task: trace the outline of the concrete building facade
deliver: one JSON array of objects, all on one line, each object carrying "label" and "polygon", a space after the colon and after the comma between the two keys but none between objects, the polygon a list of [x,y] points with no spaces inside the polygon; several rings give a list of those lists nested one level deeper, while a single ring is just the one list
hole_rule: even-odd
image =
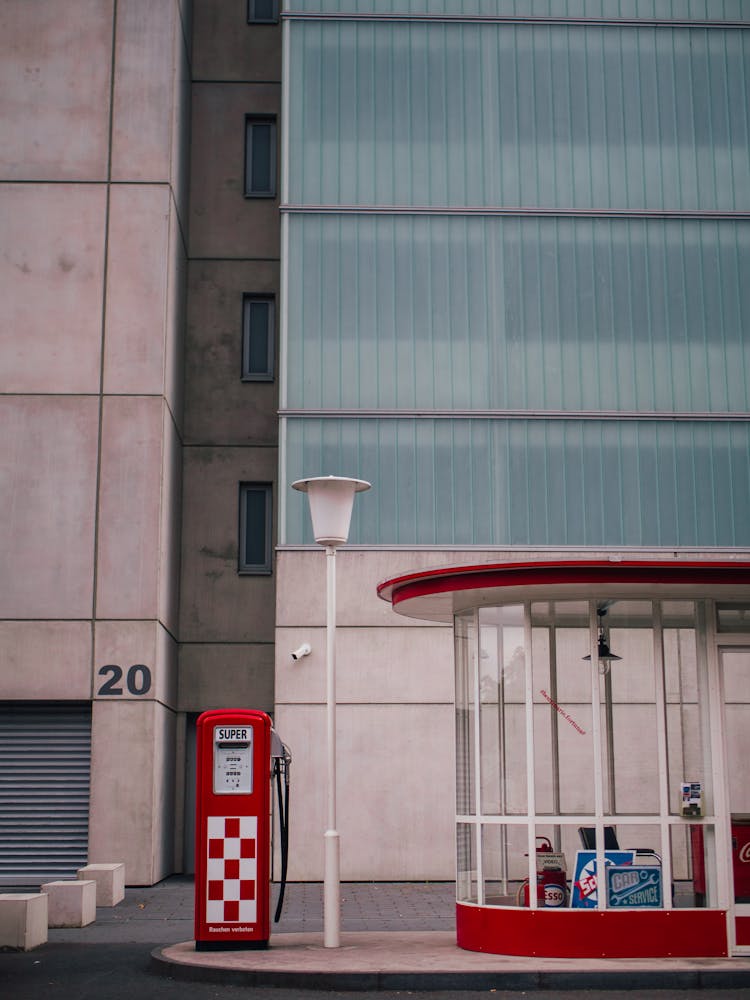
[{"label": "concrete building facade", "polygon": [[[0,3],[0,189],[3,253],[0,263],[0,377],[3,577],[0,581],[0,735],[7,730],[14,801],[29,772],[14,748],[33,729],[64,773],[82,783],[74,836],[61,862],[125,860],[130,884],[149,884],[174,871],[191,871],[195,717],[204,709],[234,706],[270,711],[294,758],[290,879],[320,879],[323,859],[325,571],[295,479],[329,473],[367,478],[375,488],[356,500],[350,542],[339,554],[339,797],[344,879],[451,879],[455,871],[454,631],[450,622],[398,618],[376,593],[379,581],[447,565],[577,559],[744,560],[750,550],[747,346],[750,179],[747,86],[749,20],[740,0],[564,0],[422,3],[226,0],[71,0],[63,24],[51,3]],[[3,831],[16,846],[56,799],[50,783]],[[41,854],[39,875],[56,874],[47,840],[13,849],[5,881]],[[62,753],[44,724],[76,719]],[[313,652],[298,662],[289,655],[303,641]]]},{"label": "concrete building facade", "polygon": [[[12,1],[2,4],[2,131],[0,177],[2,207],[1,318],[3,527],[0,596],[2,663],[0,682],[5,709],[51,702],[62,725],[74,705],[90,713],[90,815],[87,850],[93,860],[123,857],[132,882],[150,883],[173,869],[180,515],[183,419],[182,415],[188,192],[186,171],[189,133],[189,26],[181,3],[74,2],[65,9]],[[59,790],[48,789],[46,802],[25,793],[34,781],[16,760],[10,799],[29,798],[21,814],[6,808],[6,863],[39,865],[50,870],[67,835],[59,828],[35,852],[32,841],[54,812]],[[62,856],[80,849],[71,843]]]}]

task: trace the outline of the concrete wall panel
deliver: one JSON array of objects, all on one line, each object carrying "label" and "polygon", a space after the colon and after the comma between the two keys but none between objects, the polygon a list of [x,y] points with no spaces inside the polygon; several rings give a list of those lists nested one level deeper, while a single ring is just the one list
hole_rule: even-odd
[{"label": "concrete wall panel", "polygon": [[0,366],[2,391],[20,393],[97,393],[100,379],[104,245],[106,198],[105,187],[93,185],[0,184],[0,213],[3,249],[0,259]]},{"label": "concrete wall panel", "polygon": [[194,448],[185,449],[182,533],[185,540],[182,553],[180,636],[182,642],[273,642],[274,633],[275,575],[243,576],[238,573],[239,516],[239,485],[242,481],[274,483],[277,469],[277,453],[275,448]]},{"label": "concrete wall panel", "polygon": [[130,0],[125,4],[118,4],[117,11],[112,148],[112,179],[122,181],[152,181],[169,182],[171,175],[173,110],[175,103],[182,44],[182,34],[177,0],[155,4],[150,0]]},{"label": "concrete wall panel", "polygon": [[0,396],[0,509],[4,512],[0,526],[0,566],[6,567],[0,575],[0,618],[87,618],[91,616],[92,602],[98,413],[97,398]]},{"label": "concrete wall panel", "polygon": [[66,0],[64,7],[52,0],[4,0],[0,8],[0,178],[15,180],[105,180],[107,175],[113,0]]},{"label": "concrete wall panel", "polygon": [[[454,559],[452,553],[348,550],[337,553],[336,691],[339,831],[342,837],[342,877],[351,879],[454,878],[455,734],[452,627],[403,619],[376,596],[377,583],[388,576]],[[277,728],[294,756],[295,831],[292,852],[293,878],[314,879],[322,877],[325,783],[326,612],[325,557],[322,550],[281,550],[277,557],[278,576],[275,687]],[[289,653],[305,640],[313,647],[310,655],[294,662]]]},{"label": "concrete wall panel", "polygon": [[[364,705],[339,707],[337,714],[337,824],[341,839],[341,880],[380,880],[453,879],[455,874],[454,827],[455,780],[454,775],[454,719],[452,706]],[[291,776],[294,817],[290,827],[289,879],[293,880],[321,880],[323,873],[323,837],[326,821],[325,707],[284,705],[277,708],[276,726],[293,757]]]},{"label": "concrete wall panel", "polygon": [[[109,701],[127,699],[138,701],[155,700],[174,708],[176,697],[176,643],[157,621],[96,621],[95,628],[93,682],[94,697]],[[130,668],[141,664],[149,669],[150,686],[140,694],[138,689],[145,688],[145,674],[138,670],[129,677]],[[120,667],[121,674],[114,673],[109,667]]]},{"label": "concrete wall panel", "polygon": [[152,854],[153,786],[154,702],[112,701],[95,701],[92,707],[92,753],[89,840],[89,859],[90,863],[125,862],[127,884],[151,884],[154,867]]},{"label": "concrete wall panel", "polygon": [[279,259],[280,250],[279,198],[244,198],[245,140],[245,114],[280,114],[280,87],[272,84],[246,85],[218,83],[200,83],[193,86],[190,235],[189,242],[191,257]]},{"label": "concrete wall panel", "polygon": [[171,840],[164,826],[171,830],[173,815],[173,801],[168,793],[174,770],[173,747],[174,713],[153,702],[120,700],[114,701],[95,700],[92,711],[92,765],[89,840],[89,862],[94,863],[121,861],[125,863],[126,883],[130,885],[151,885],[172,871],[170,856],[165,855],[164,843]]},{"label": "concrete wall panel", "polygon": [[247,25],[247,0],[195,0],[194,19],[195,23],[194,70],[197,79],[248,81],[278,80],[281,63],[281,25]]},{"label": "concrete wall panel", "polygon": [[121,185],[111,188],[106,318],[107,328],[104,369],[104,391],[110,393],[162,394],[164,390],[168,270],[170,196],[167,186],[145,185]]},{"label": "concrete wall panel", "polygon": [[[337,552],[337,619],[339,624],[357,626],[365,625],[439,627],[395,614],[390,604],[377,596],[377,586],[382,581],[399,575],[439,566],[466,564],[496,561],[498,553],[388,550],[365,550],[343,547]],[[277,602],[277,624],[281,627],[293,627],[303,623],[326,625],[325,557],[323,549],[317,547],[304,550],[280,550],[277,555],[278,575],[283,584],[283,598]]]},{"label": "concrete wall panel", "polygon": [[274,294],[278,287],[278,263],[266,261],[227,262],[192,262],[189,272],[188,324],[186,334],[187,367],[185,384],[186,406],[186,443],[257,445],[275,444],[278,436],[278,378],[271,382],[241,382],[242,343],[242,293]]},{"label": "concrete wall panel", "polygon": [[180,649],[179,688],[179,711],[200,712],[208,709],[240,706],[255,708],[273,714],[273,646],[269,644],[216,644],[193,643],[182,645]]},{"label": "concrete wall panel", "polygon": [[0,623],[0,700],[38,699],[87,700],[91,697],[90,665],[91,661],[91,626],[84,622],[46,621],[23,622],[6,621]]},{"label": "concrete wall panel", "polygon": [[[340,703],[452,703],[454,694],[453,661],[453,628],[362,628],[338,627],[336,633],[336,670],[337,698]],[[275,696],[278,704],[323,703],[326,696],[326,629],[277,629],[276,642],[276,675]],[[310,654],[296,661],[289,654],[307,640],[313,648]]]},{"label": "concrete wall panel", "polygon": [[100,495],[97,596],[97,617],[117,619],[155,618],[157,613],[162,475],[163,402],[161,398],[137,397],[107,397],[104,401]]},{"label": "concrete wall panel", "polygon": [[[92,678],[94,697],[108,700],[119,699],[154,700],[160,681],[157,668],[157,624],[152,621],[100,621],[95,622],[94,661]],[[130,666],[143,664],[151,671],[152,687],[145,695],[138,696],[127,689],[127,676]],[[118,678],[108,670],[110,666],[120,667],[122,675]],[[136,684],[143,683],[140,678]]]}]

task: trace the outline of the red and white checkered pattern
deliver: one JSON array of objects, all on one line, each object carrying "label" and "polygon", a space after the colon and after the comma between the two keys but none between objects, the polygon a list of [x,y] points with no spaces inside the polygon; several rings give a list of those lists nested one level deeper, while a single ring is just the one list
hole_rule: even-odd
[{"label": "red and white checkered pattern", "polygon": [[207,820],[207,880],[206,923],[226,923],[255,922],[257,917],[256,891],[257,881],[257,817],[250,816],[234,817],[223,817],[209,816]]}]

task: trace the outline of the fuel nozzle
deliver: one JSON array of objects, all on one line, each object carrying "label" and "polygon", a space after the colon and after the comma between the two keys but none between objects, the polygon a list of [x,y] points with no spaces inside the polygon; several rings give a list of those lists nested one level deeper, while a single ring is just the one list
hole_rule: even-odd
[{"label": "fuel nozzle", "polygon": [[288,786],[289,782],[289,770],[292,758],[288,748],[283,742],[274,729],[271,729],[271,755],[274,773],[283,773],[285,782]]}]

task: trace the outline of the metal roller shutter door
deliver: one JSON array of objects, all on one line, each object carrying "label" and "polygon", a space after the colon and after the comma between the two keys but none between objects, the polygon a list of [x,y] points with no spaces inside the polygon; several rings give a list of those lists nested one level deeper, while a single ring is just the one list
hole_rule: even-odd
[{"label": "metal roller shutter door", "polygon": [[30,886],[58,878],[75,877],[75,871],[87,861],[91,741],[91,703],[0,703],[0,884]]}]

